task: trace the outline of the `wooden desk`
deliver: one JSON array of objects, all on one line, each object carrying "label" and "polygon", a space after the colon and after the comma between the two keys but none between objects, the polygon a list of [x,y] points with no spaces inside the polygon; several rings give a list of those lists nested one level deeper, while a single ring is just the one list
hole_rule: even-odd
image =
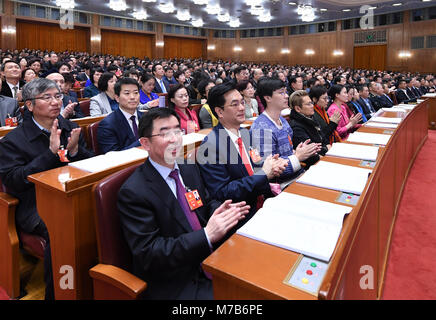
[{"label": "wooden desk", "polygon": [[[380,150],[376,165],[355,207],[345,219],[341,233],[331,259],[327,273],[322,283],[317,298],[282,283],[295,262],[298,254],[238,235],[233,236],[203,262],[205,270],[213,274],[214,296],[218,299],[367,299],[377,299],[382,295],[383,282],[390,242],[398,205],[407,176],[415,157],[427,137],[427,107],[422,103],[411,111],[394,132],[388,144]],[[340,192],[293,183],[285,191],[334,203]],[[362,277],[361,266],[370,266],[374,272],[374,287],[363,291],[359,285]],[[331,161],[344,164],[359,166],[359,160],[324,157],[323,161]],[[361,128],[360,131],[378,133],[372,128]]]},{"label": "wooden desk", "polygon": [[436,98],[432,97],[433,98],[421,98],[423,99],[427,99],[421,104],[424,104],[428,109],[428,128],[432,130],[436,130]]}]

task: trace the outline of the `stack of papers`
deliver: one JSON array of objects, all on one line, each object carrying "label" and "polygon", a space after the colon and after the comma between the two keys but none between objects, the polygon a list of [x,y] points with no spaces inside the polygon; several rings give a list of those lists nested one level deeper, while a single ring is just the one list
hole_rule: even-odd
[{"label": "stack of papers", "polygon": [[389,135],[381,134],[365,133],[359,132],[355,132],[351,134],[350,134],[347,140],[347,141],[351,142],[362,143],[373,144],[382,145],[386,145],[389,141],[391,136]]},{"label": "stack of papers", "polygon": [[403,108],[397,107],[393,107],[391,108],[382,108],[381,110],[384,112],[408,112]]},{"label": "stack of papers", "polygon": [[310,167],[310,170],[306,171],[296,182],[313,186],[349,193],[360,195],[364,189],[369,176],[372,170],[324,161],[320,161],[315,165]]},{"label": "stack of papers", "polygon": [[291,112],[291,109],[289,108],[285,108],[287,109],[283,109],[281,112],[281,115],[282,117],[289,116]]},{"label": "stack of papers", "polygon": [[203,141],[203,140],[206,136],[207,135],[196,133],[191,133],[182,136],[184,146],[186,145],[198,143]]},{"label": "stack of papers", "polygon": [[402,118],[398,118],[382,117],[373,117],[368,121],[372,122],[389,123],[399,124],[403,120]]},{"label": "stack of papers", "polygon": [[339,237],[342,228],[344,216],[351,212],[352,208],[284,192],[274,198],[266,199],[263,208],[258,211],[248,222],[237,231],[238,234],[263,242],[328,262],[330,259]]},{"label": "stack of papers", "polygon": [[409,111],[415,108],[416,106],[416,104],[400,104],[393,107],[394,108],[399,108],[407,110],[405,111],[409,110]]},{"label": "stack of papers", "polygon": [[70,166],[75,167],[82,170],[90,172],[98,172],[134,161],[148,158],[148,152],[141,148],[131,148],[126,150],[120,151],[112,151],[105,154],[82,160],[74,162],[69,163]]},{"label": "stack of papers", "polygon": [[344,158],[358,159],[370,161],[376,161],[378,155],[379,147],[360,145],[344,143],[334,143],[331,149],[325,154],[328,156],[332,156]]},{"label": "stack of papers", "polygon": [[389,123],[371,122],[366,122],[364,125],[364,126],[369,127],[383,128],[396,129],[398,126],[398,124]]},{"label": "stack of papers", "polygon": [[421,97],[426,98],[432,98],[436,97],[436,93],[428,93],[423,96]]}]

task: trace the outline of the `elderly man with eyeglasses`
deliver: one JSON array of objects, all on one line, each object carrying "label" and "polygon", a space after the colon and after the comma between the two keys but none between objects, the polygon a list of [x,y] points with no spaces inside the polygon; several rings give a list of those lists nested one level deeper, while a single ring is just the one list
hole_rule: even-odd
[{"label": "elderly man with eyeglasses", "polygon": [[25,232],[42,236],[46,241],[47,245],[44,256],[44,276],[46,284],[46,299],[53,299],[53,284],[52,280],[49,238],[46,226],[39,216],[37,210],[34,184],[27,180],[28,175],[67,165],[66,161],[77,161],[93,156],[93,152],[86,150],[86,144],[81,134],[81,129],[74,123],[60,116],[63,96],[55,82],[47,79],[39,78],[25,85],[22,90],[23,99],[29,112],[20,125],[0,140],[0,177],[8,192],[20,201],[16,210],[16,228]]}]

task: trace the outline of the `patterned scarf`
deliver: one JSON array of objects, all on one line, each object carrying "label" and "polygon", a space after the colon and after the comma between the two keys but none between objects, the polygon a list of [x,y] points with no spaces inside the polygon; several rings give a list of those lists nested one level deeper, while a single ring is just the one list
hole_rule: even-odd
[{"label": "patterned scarf", "polygon": [[[325,109],[320,107],[316,104],[315,104],[314,108],[315,112],[317,112],[326,123],[329,124],[330,122],[330,120],[327,113],[326,113]],[[334,142],[341,142],[342,140],[336,130],[334,130],[333,134],[329,136],[329,141],[331,146]]]}]

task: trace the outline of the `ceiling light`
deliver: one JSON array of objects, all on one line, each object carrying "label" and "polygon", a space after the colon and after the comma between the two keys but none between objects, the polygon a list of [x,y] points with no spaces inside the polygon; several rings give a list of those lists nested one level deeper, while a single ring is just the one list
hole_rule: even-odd
[{"label": "ceiling light", "polygon": [[158,7],[161,12],[166,13],[171,13],[175,11],[175,8],[172,2],[168,2],[166,3],[160,3]]},{"label": "ceiling light", "polygon": [[395,3],[391,6],[400,6],[403,4],[401,3]]},{"label": "ceiling light", "polygon": [[210,0],[193,0],[194,4],[199,5],[208,5],[209,1]]},{"label": "ceiling light", "polygon": [[309,5],[299,5],[297,10],[297,14],[303,16],[301,17],[303,22],[310,22],[314,20],[315,19],[315,15],[313,7]]},{"label": "ceiling light", "polygon": [[374,10],[378,8],[375,6],[371,6],[373,7],[369,7],[369,9]]},{"label": "ceiling light", "polygon": [[215,50],[216,49],[215,45],[208,45],[207,48],[209,50]]},{"label": "ceiling light", "polygon": [[323,8],[320,9],[321,12],[324,12],[329,11],[327,9]]},{"label": "ceiling light", "polygon": [[333,53],[334,56],[342,56],[344,54],[343,51],[339,50],[334,50]]},{"label": "ceiling light", "polygon": [[297,5],[297,3],[293,2],[289,2],[289,5]]},{"label": "ceiling light", "polygon": [[281,54],[289,54],[290,52],[290,50],[288,49],[282,49],[281,52]]},{"label": "ceiling light", "polygon": [[164,41],[157,41],[156,44],[157,47],[163,47],[164,45]]},{"label": "ceiling light", "polygon": [[346,12],[350,12],[352,10],[350,9],[344,9],[341,11]]},{"label": "ceiling light", "polygon": [[399,52],[399,57],[402,58],[407,58],[411,57],[411,53],[408,51],[403,51]]},{"label": "ceiling light", "polygon": [[152,3],[157,1],[155,0],[142,0],[142,2]]},{"label": "ceiling light", "polygon": [[243,50],[242,49],[242,48],[238,46],[235,46],[233,49],[233,50],[238,52]]},{"label": "ceiling light", "polygon": [[264,12],[264,8],[261,6],[252,6],[250,9],[250,14],[252,15],[256,15],[256,16],[260,15]]},{"label": "ceiling light", "polygon": [[422,2],[429,2],[433,0],[431,0],[422,0]]},{"label": "ceiling light", "polygon": [[203,20],[201,19],[203,18],[199,18],[194,20],[190,23],[195,27],[202,27],[204,24]]},{"label": "ceiling light", "polygon": [[127,9],[127,6],[125,1],[123,0],[110,0],[109,6],[112,10],[117,11],[123,11]]},{"label": "ceiling light", "polygon": [[75,5],[74,0],[56,0],[56,6],[58,6],[63,9],[74,9],[75,7]]},{"label": "ceiling light", "polygon": [[233,28],[238,28],[240,25],[241,24],[239,19],[237,18],[232,18],[229,23],[229,26]]},{"label": "ceiling light", "polygon": [[259,14],[259,18],[258,18],[260,22],[270,22],[272,18],[270,12],[268,11],[263,12],[260,16]]},{"label": "ceiling light", "polygon": [[147,19],[148,15],[146,11],[144,10],[140,10],[142,11],[139,11],[132,13],[132,15],[135,19],[139,20],[143,20]]},{"label": "ceiling light", "polygon": [[183,10],[179,9],[176,15],[176,18],[181,21],[187,21],[191,19],[190,12],[189,14],[189,9],[185,9]]},{"label": "ceiling light", "polygon": [[213,4],[208,4],[205,9],[208,14],[212,15],[216,15],[220,13],[221,9],[219,5],[220,4],[211,5]]},{"label": "ceiling light", "polygon": [[263,48],[258,48],[257,51],[257,53],[264,53],[265,51],[265,49]]},{"label": "ceiling light", "polygon": [[245,3],[249,6],[257,6],[262,4],[262,0],[245,0]]},{"label": "ceiling light", "polygon": [[219,13],[217,19],[218,17],[218,21],[222,22],[226,22],[230,21],[230,16],[228,12],[222,12],[224,13]]}]

